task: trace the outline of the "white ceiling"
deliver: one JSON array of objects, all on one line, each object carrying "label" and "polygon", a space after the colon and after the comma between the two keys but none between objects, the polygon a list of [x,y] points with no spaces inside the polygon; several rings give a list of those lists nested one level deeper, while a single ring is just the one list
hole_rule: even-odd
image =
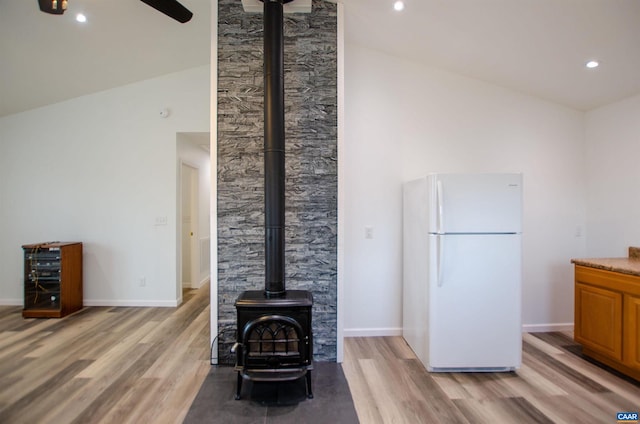
[{"label": "white ceiling", "polygon": [[[400,13],[394,11],[392,6],[395,0],[345,0],[347,41],[365,45],[404,58],[496,84],[582,110],[587,110],[640,93],[640,0],[405,0],[405,10]],[[601,66],[591,71],[583,66],[590,59],[599,59]]]},{"label": "white ceiling", "polygon": [[[180,0],[194,15],[190,22],[182,25],[138,0],[68,0],[68,9],[63,16],[40,13],[37,0],[0,0],[0,116],[18,112],[169,73],[208,64],[210,60],[210,36],[211,4],[209,0]],[[79,12],[85,13],[88,20],[85,24],[75,23],[75,15]]]},{"label": "white ceiling", "polygon": [[[400,14],[392,9],[393,0],[342,0],[345,8],[345,42],[360,44],[395,56],[489,82],[582,110],[587,110],[640,93],[640,0],[405,0],[406,8]],[[180,0],[195,15],[189,23],[180,24],[137,0],[69,0],[69,10],[62,16],[47,15],[39,11],[36,0],[0,0],[0,116],[18,112],[145,79],[209,63],[210,9],[216,0]],[[74,14],[81,11],[87,15],[89,21],[82,26],[74,21]],[[593,71],[583,67],[589,59],[598,59],[602,65]]]}]

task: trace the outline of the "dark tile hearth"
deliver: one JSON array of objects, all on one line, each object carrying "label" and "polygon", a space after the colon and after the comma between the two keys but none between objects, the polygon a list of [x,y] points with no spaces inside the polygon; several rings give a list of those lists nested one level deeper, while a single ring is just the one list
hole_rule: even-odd
[{"label": "dark tile hearth", "polygon": [[269,383],[246,381],[243,385],[241,400],[234,400],[236,372],[233,367],[223,366],[213,366],[194,401],[184,421],[185,424],[213,423],[302,423],[309,424],[342,423],[346,424],[359,423],[347,381],[342,370],[341,364],[330,362],[315,362],[313,371],[314,383],[314,399],[306,399],[304,378],[291,382],[282,381]]}]

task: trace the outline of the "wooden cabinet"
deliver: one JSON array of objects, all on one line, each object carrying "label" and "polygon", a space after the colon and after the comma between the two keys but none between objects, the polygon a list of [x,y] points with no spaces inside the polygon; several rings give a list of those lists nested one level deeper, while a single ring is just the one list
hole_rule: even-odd
[{"label": "wooden cabinet", "polygon": [[624,295],[624,316],[623,329],[624,327],[623,360],[624,364],[634,369],[640,370],[640,296]]},{"label": "wooden cabinet", "polygon": [[33,244],[22,246],[24,251],[24,306],[22,315],[26,318],[59,318],[74,312],[82,308],[83,297],[82,278],[82,243],[76,242],[70,242],[64,243],[55,242],[51,243]]},{"label": "wooden cabinet", "polygon": [[576,265],[575,270],[575,322],[574,339],[583,346],[583,353],[636,379],[640,379],[640,277],[616,272]]},{"label": "wooden cabinet", "polygon": [[575,307],[576,321],[581,323],[575,327],[574,334],[575,340],[584,346],[608,356],[619,361],[622,360],[622,313],[623,309],[621,293],[615,292],[576,282],[575,291]]}]

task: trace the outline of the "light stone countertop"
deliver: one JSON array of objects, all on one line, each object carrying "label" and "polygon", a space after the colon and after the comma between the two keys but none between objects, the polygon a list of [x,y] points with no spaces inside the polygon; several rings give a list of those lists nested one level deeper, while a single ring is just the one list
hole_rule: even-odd
[{"label": "light stone countertop", "polygon": [[577,265],[617,272],[636,276],[640,276],[640,247],[629,247],[629,256],[625,258],[624,257],[618,258],[598,258],[576,259],[572,259],[571,262]]}]

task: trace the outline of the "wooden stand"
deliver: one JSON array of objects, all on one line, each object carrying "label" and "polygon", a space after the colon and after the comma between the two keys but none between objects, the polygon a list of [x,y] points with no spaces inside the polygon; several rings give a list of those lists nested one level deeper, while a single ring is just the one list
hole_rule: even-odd
[{"label": "wooden stand", "polygon": [[22,314],[24,318],[60,318],[81,309],[83,305],[82,266],[82,242],[52,242],[51,243],[33,244],[21,246],[24,250],[24,306]]}]

